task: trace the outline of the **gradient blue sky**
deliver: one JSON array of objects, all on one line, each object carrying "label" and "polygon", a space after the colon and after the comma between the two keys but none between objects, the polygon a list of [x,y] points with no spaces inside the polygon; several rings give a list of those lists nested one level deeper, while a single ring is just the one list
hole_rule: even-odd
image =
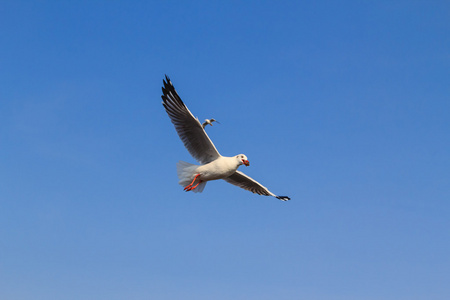
[{"label": "gradient blue sky", "polygon": [[[450,299],[450,3],[444,1],[1,1],[0,12],[0,299],[46,300],[51,299],[313,299]],[[199,119],[214,117],[223,123],[207,129],[222,155],[246,154],[252,165],[243,170],[278,194],[292,196],[292,200],[285,203],[274,198],[255,195],[223,182],[209,182],[202,194],[185,193],[177,183],[175,163],[179,160],[194,162],[182,145],[160,102],[162,76],[168,73],[184,102]]]}]

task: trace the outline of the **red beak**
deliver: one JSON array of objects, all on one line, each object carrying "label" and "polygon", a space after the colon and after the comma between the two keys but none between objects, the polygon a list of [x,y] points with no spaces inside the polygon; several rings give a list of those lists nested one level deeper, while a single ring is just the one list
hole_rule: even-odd
[{"label": "red beak", "polygon": [[250,164],[248,160],[242,160],[242,161],[245,166],[249,166]]}]

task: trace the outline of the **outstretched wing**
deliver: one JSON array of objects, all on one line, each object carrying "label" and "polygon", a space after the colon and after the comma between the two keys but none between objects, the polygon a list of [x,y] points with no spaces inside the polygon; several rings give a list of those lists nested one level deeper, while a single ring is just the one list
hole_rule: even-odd
[{"label": "outstretched wing", "polygon": [[272,196],[284,201],[290,200],[290,198],[286,196],[278,196],[269,191],[268,189],[250,177],[239,171],[237,171],[234,173],[226,178],[224,178],[225,181],[249,191],[259,194],[259,195]]},{"label": "outstretched wing", "polygon": [[174,126],[180,138],[191,155],[202,164],[208,163],[220,157],[220,155],[212,142],[206,133],[198,119],[194,117],[179,96],[167,75],[163,81],[164,85],[162,89],[163,95],[161,96],[163,101],[162,103]]}]

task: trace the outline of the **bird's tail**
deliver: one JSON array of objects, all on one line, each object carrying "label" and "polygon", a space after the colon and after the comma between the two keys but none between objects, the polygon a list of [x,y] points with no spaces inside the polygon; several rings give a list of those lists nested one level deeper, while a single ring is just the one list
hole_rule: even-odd
[{"label": "bird's tail", "polygon": [[[197,171],[198,165],[188,163],[183,161],[179,161],[177,164],[177,173],[179,180],[179,184],[183,186],[184,187],[190,184],[197,174],[196,169]],[[191,191],[195,192],[202,192],[206,184],[206,182],[201,182],[196,188]]]}]

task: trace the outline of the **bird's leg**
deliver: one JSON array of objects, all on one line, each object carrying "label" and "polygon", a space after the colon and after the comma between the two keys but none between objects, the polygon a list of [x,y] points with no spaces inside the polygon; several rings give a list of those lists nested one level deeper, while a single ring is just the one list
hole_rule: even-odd
[{"label": "bird's leg", "polygon": [[197,174],[194,178],[192,182],[183,189],[186,191],[192,190],[191,189],[191,188],[198,176],[199,178],[200,174]]},{"label": "bird's leg", "polygon": [[194,189],[202,182],[200,179],[199,181],[195,186],[191,187],[185,191],[195,190]]}]

